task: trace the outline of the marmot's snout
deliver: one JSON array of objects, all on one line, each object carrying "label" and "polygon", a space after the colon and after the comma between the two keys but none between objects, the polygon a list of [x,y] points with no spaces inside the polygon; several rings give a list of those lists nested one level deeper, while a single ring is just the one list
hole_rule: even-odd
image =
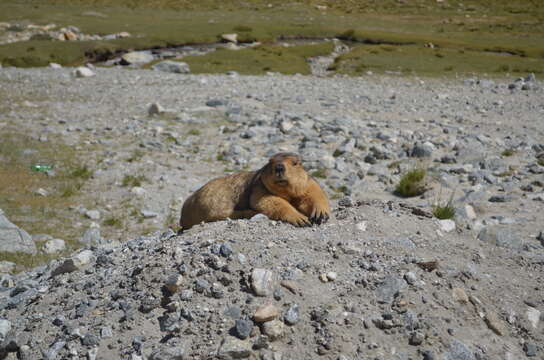
[{"label": "marmot's snout", "polygon": [[282,163],[280,163],[275,165],[275,174],[278,178],[282,179],[285,173],[285,165]]}]

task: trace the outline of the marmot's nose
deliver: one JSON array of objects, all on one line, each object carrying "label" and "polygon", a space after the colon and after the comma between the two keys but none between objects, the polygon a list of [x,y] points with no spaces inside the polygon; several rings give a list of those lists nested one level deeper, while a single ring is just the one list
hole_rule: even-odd
[{"label": "marmot's nose", "polygon": [[285,167],[284,165],[280,163],[281,164],[276,164],[275,169],[276,172],[279,173],[283,173],[285,171]]}]

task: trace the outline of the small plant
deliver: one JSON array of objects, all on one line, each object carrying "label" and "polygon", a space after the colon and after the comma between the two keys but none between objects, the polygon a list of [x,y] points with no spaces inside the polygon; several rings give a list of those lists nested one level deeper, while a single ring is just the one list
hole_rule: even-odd
[{"label": "small plant", "polygon": [[544,156],[543,156],[537,159],[537,161],[538,165],[543,166],[544,166]]},{"label": "small plant", "polygon": [[141,183],[148,180],[146,177],[142,175],[136,176],[129,175],[125,175],[122,181],[122,186],[125,187],[129,187],[127,186],[134,187],[139,187],[143,184]]},{"label": "small plant", "polygon": [[188,135],[198,136],[202,133],[197,129],[191,129],[188,133]]},{"label": "small plant", "polygon": [[316,178],[320,178],[325,179],[327,177],[326,170],[327,169],[317,169],[311,173],[311,177],[312,176]]},{"label": "small plant", "polygon": [[403,175],[398,185],[396,186],[395,193],[400,196],[405,197],[411,197],[418,196],[422,194],[427,190],[425,182],[426,174],[426,169],[413,169]]},{"label": "small plant", "polygon": [[106,226],[110,226],[112,227],[121,228],[122,226],[122,222],[120,219],[113,217],[111,217],[107,219],[102,223]]},{"label": "small plant", "polygon": [[141,150],[139,149],[137,149],[133,151],[129,158],[126,159],[127,162],[131,163],[139,160],[143,157],[145,153]]},{"label": "small plant", "polygon": [[70,175],[72,178],[89,179],[91,176],[92,178],[93,173],[91,170],[90,171],[86,165],[84,166],[82,166],[78,167],[71,172]]},{"label": "small plant", "polygon": [[507,157],[514,155],[515,151],[516,150],[509,148],[511,149],[508,149],[504,150],[501,154],[502,156]]}]

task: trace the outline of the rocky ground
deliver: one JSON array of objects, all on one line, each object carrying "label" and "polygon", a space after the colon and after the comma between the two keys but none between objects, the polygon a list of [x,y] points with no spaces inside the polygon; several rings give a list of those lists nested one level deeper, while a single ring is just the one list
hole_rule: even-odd
[{"label": "rocky ground", "polygon": [[[467,78],[434,79],[368,75],[362,78],[296,76],[182,75],[149,70],[93,69],[74,76],[72,68],[19,70],[8,68],[0,69],[0,85],[3,91],[0,131],[22,131],[44,142],[61,140],[82,154],[93,174],[76,198],[80,203],[69,209],[73,226],[81,231],[82,251],[20,274],[3,274],[0,291],[0,354],[8,358],[169,359],[241,358],[286,359],[497,359],[544,358],[543,302],[542,295],[544,248],[542,202],[544,198],[544,86],[533,76],[511,80]],[[335,217],[325,226],[301,229],[260,218],[201,225],[179,235],[165,229],[177,220],[182,201],[207,180],[240,169],[259,169],[270,155],[283,150],[301,153],[309,170],[331,196]],[[421,197],[402,199],[392,193],[402,174],[419,166],[429,170],[429,190]],[[451,197],[457,213],[453,221],[439,221],[431,216],[433,205],[446,202]],[[102,223],[106,219],[120,219],[121,228]],[[9,272],[13,266],[4,262],[0,271]]]}]

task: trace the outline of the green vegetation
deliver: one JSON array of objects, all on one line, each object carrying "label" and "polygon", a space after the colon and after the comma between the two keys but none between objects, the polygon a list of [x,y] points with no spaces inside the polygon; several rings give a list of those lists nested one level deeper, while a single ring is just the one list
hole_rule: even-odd
[{"label": "green vegetation", "polygon": [[[132,37],[107,41],[54,41],[38,36],[29,41],[0,45],[0,61],[3,65],[28,66],[40,66],[55,62],[65,65],[76,65],[89,61],[102,60],[124,51],[191,44],[216,42],[223,33],[237,33],[240,42],[260,41],[265,44],[261,48],[238,51],[219,51],[202,59],[188,58],[193,72],[222,72],[226,69],[253,74],[274,71],[289,74],[308,71],[304,60],[308,49],[298,50],[275,47],[268,44],[280,38],[330,38],[334,36],[359,43],[353,51],[340,57],[331,68],[343,74],[362,74],[369,70],[375,72],[390,71],[428,75],[441,75],[478,72],[501,76],[509,73],[544,72],[544,8],[538,0],[509,1],[505,0],[451,0],[440,2],[433,0],[417,0],[402,2],[391,0],[376,1],[372,0],[300,0],[295,2],[246,0],[206,0],[200,1],[178,0],[7,0],[0,3],[0,21],[9,21],[13,31],[23,31],[22,26],[12,25],[17,22],[43,24],[55,23],[59,26],[77,25],[84,33],[105,35],[125,31],[132,33]],[[327,5],[327,11],[319,11],[313,5]]]},{"label": "green vegetation", "polygon": [[103,225],[118,228],[122,228],[122,223],[121,219],[113,217],[111,217],[103,221]]},{"label": "green vegetation", "polygon": [[122,181],[122,186],[125,187],[140,187],[144,181],[148,182],[148,179],[143,175],[134,176],[132,175],[125,175]]},{"label": "green vegetation", "polygon": [[501,154],[502,156],[507,157],[514,155],[515,151],[516,150],[509,148],[511,149],[508,149],[504,150]]},{"label": "green vegetation", "polygon": [[79,166],[74,169],[70,174],[71,177],[76,178],[84,179],[86,180],[92,177],[93,173],[91,170],[90,171],[86,165],[84,166]]},{"label": "green vegetation", "polygon": [[414,169],[409,171],[401,177],[400,183],[396,186],[395,193],[400,196],[405,197],[412,197],[421,195],[427,190],[425,181],[426,179],[426,173],[427,173],[425,169]]},{"label": "green vegetation", "polygon": [[382,73],[388,71],[393,71],[408,74],[412,73],[428,75],[440,75],[449,73],[453,74],[484,73],[495,75],[510,73],[544,73],[544,59],[539,55],[535,57],[507,55],[491,52],[467,50],[460,48],[429,48],[422,45],[400,45],[396,46],[386,45],[359,45],[350,52],[342,55],[336,59],[333,67],[339,73],[353,75],[361,75],[368,71],[376,73]]},{"label": "green vegetation", "polygon": [[200,130],[196,129],[192,129],[190,130],[189,130],[187,134],[190,135],[195,136],[199,136],[201,134]]},{"label": "green vegetation", "polygon": [[453,199],[454,193],[453,191],[448,201],[444,203],[440,200],[440,194],[439,196],[439,200],[434,204],[432,208],[432,212],[434,216],[435,217],[442,220],[447,219],[453,219],[455,216],[455,208],[453,205]]},{"label": "green vegetation", "polygon": [[135,162],[141,159],[145,154],[145,152],[139,149],[136,149],[131,153],[130,157],[125,160],[130,163]]},{"label": "green vegetation", "polygon": [[251,48],[235,51],[224,49],[220,49],[202,56],[195,56],[185,57],[181,60],[188,64],[192,73],[223,73],[233,70],[245,75],[260,75],[269,72],[276,72],[286,74],[310,74],[310,69],[306,59],[311,57],[329,54],[333,49],[333,44],[329,42],[325,43],[294,46],[287,47],[275,45],[263,45]]},{"label": "green vegetation", "polygon": [[538,158],[537,161],[538,165],[543,166],[544,166],[544,156],[542,156]]},{"label": "green vegetation", "polygon": [[[58,139],[50,138],[48,142],[42,142],[16,132],[3,131],[1,135],[0,148],[0,207],[11,221],[31,234],[45,233],[55,237],[64,239],[68,246],[73,246],[80,230],[74,228],[69,220],[72,215],[69,207],[73,205],[74,197],[78,194],[86,179],[85,174],[79,164],[77,151],[70,147],[65,145]],[[34,266],[40,264],[50,258],[46,255],[40,254],[33,256],[26,254],[14,254],[0,253],[0,260],[13,261],[24,266]],[[32,165],[53,165],[54,175],[50,176],[44,173],[30,170]],[[40,188],[45,189],[49,195],[45,196],[36,195],[35,191]],[[72,176],[75,172],[79,176]]]},{"label": "green vegetation", "polygon": [[321,168],[323,169],[318,169],[312,172],[311,175],[312,176],[316,178],[326,179],[325,178],[327,177],[327,173],[326,169],[325,169]]}]

